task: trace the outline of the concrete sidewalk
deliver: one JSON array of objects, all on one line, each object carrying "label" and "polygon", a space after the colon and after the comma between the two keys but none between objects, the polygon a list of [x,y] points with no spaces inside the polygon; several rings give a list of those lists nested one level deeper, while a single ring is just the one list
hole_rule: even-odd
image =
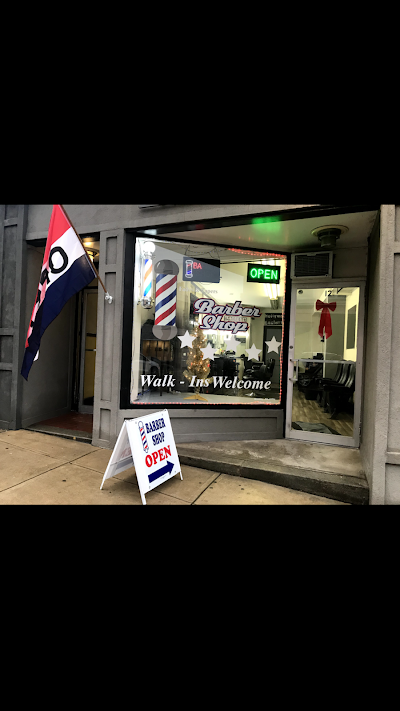
[{"label": "concrete sidewalk", "polygon": [[[142,505],[135,474],[133,468],[106,482],[101,492],[100,487],[112,450],[99,449],[88,444],[60,437],[24,430],[14,431],[0,431],[0,505]],[[178,476],[166,482],[146,496],[147,505],[348,505],[341,502],[259,481],[240,478],[198,467],[182,465],[183,482]]]}]

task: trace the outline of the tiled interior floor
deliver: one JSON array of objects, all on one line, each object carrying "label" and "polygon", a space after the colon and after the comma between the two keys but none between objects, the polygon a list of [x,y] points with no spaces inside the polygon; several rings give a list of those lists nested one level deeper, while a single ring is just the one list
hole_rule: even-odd
[{"label": "tiled interior floor", "polygon": [[319,405],[317,401],[306,400],[305,395],[299,392],[296,386],[293,390],[293,397],[292,420],[294,422],[298,421],[308,423],[322,423],[335,430],[342,436],[346,436],[353,437],[353,415],[346,412],[342,412],[338,413],[337,419],[331,419],[329,413],[324,413],[323,408]]}]

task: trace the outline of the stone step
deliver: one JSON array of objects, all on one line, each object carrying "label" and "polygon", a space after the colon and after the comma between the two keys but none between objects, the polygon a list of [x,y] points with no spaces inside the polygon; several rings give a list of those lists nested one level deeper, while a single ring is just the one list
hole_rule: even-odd
[{"label": "stone step", "polygon": [[242,460],[238,462],[228,461],[226,457],[218,458],[217,454],[206,456],[199,453],[187,454],[188,444],[183,447],[178,445],[177,449],[181,464],[239,477],[256,480],[320,496],[355,505],[369,505],[369,487],[365,478],[340,474],[336,472],[327,472],[310,469],[304,467],[284,466],[273,463],[250,460]]},{"label": "stone step", "polygon": [[87,443],[92,444],[92,436],[88,433],[83,431],[63,429],[55,427],[48,425],[39,425],[34,425],[24,428],[24,429],[35,432],[61,437],[65,439],[69,439],[74,441]]}]

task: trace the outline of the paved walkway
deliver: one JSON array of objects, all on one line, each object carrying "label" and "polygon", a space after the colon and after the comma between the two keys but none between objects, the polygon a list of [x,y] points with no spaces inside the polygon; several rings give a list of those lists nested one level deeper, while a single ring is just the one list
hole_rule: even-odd
[{"label": "paved walkway", "polygon": [[[106,482],[101,492],[100,485],[111,454],[110,450],[99,449],[89,444],[24,430],[10,432],[0,431],[0,505],[142,505],[135,474],[133,468]],[[347,505],[340,502],[262,482],[214,472],[201,468],[182,465],[183,482],[179,477],[169,480],[146,496],[147,505]]]}]

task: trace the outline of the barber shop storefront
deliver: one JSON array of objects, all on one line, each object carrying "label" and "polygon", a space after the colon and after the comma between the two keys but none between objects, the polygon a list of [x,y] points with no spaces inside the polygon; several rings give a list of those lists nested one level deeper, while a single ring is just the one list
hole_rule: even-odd
[{"label": "barber shop storefront", "polygon": [[175,424],[176,439],[181,442],[274,439],[283,438],[353,447],[360,446],[365,300],[368,258],[368,241],[379,212],[375,209],[346,213],[314,216],[313,211],[254,217],[248,219],[215,221],[211,224],[185,225],[184,231],[170,226],[152,227],[127,234],[123,331],[125,360],[122,365],[122,409],[132,416],[167,406]]},{"label": "barber shop storefront", "polygon": [[[396,205],[66,205],[68,213],[95,263],[113,303],[106,302],[97,280],[68,305],[43,339],[39,359],[32,368],[29,384],[19,381],[14,362],[15,377],[8,377],[9,361],[0,369],[4,393],[10,384],[10,406],[3,397],[1,414],[2,427],[25,428],[74,412],[91,417],[90,435],[93,446],[113,448],[124,420],[168,409],[177,444],[269,440],[286,440],[359,449],[374,501],[384,501],[384,482],[389,482],[391,500],[400,500],[396,482],[400,462],[399,421],[394,396],[398,383],[394,349],[390,346],[399,329],[392,328],[392,307],[399,278],[395,223]],[[25,210],[26,271],[21,282],[21,349],[30,317],[51,214],[52,205],[5,206],[4,235],[14,219],[8,208]],[[5,350],[10,325],[3,320],[1,337]]]}]

